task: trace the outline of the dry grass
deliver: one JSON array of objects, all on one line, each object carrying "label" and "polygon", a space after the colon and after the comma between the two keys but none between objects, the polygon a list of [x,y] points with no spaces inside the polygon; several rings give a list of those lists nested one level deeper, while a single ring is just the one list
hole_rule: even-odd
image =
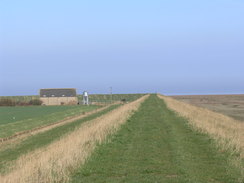
[{"label": "dry grass", "polygon": [[145,99],[148,96],[145,96],[135,101],[127,104],[126,104],[116,109],[105,115],[89,122],[83,124],[81,127],[45,148],[40,149],[23,156],[18,160],[14,169],[9,173],[5,175],[0,175],[0,183],[23,183],[29,182],[33,183],[46,182],[66,182],[69,180],[69,176],[72,171],[73,170],[85,162],[96,146],[97,143],[101,143],[105,140],[107,135],[114,133],[119,127],[123,123],[125,123],[128,118],[132,113],[133,111],[137,110],[140,105]]},{"label": "dry grass", "polygon": [[228,116],[233,118],[244,122],[244,97],[243,93],[238,95],[185,95],[171,96],[172,98],[191,104],[200,107],[206,108],[215,112],[221,113]]},{"label": "dry grass", "polygon": [[[204,133],[208,134],[217,141],[220,146],[226,150],[230,150],[235,158],[235,164],[243,171],[244,149],[244,123],[240,122],[222,114],[217,113],[204,108],[197,107],[180,101],[174,99],[170,97],[159,95],[160,98],[164,99],[164,100],[169,108],[175,111],[180,115],[187,118],[190,124],[196,129]],[[244,175],[244,172],[241,173]]]}]

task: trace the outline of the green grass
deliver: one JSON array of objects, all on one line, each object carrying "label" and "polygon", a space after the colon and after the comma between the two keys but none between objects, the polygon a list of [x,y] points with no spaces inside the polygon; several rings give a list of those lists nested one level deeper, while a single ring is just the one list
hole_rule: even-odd
[{"label": "green grass", "polygon": [[96,118],[118,107],[120,105],[114,105],[107,108],[102,111],[95,113],[84,118],[80,120],[75,121],[52,129],[48,131],[34,135],[22,141],[16,145],[14,146],[10,146],[10,147],[6,149],[0,150],[0,172],[4,172],[8,170],[9,165],[15,160],[22,155],[41,147],[43,147],[51,143],[66,134],[73,131],[74,129],[80,125],[85,122]]},{"label": "green grass", "polygon": [[10,136],[18,132],[35,128],[36,127],[49,124],[63,119],[67,117],[76,115],[96,109],[99,106],[31,106],[23,107],[17,106],[19,107],[0,107],[0,138]]},{"label": "green grass", "polygon": [[139,110],[124,124],[117,134],[109,138],[108,142],[97,147],[95,151],[85,165],[82,166],[73,174],[71,182],[76,183],[80,182],[89,183],[104,182],[108,183],[123,182],[141,183],[145,182],[186,183],[236,183],[239,175],[238,170],[228,164],[229,153],[225,152],[220,152],[212,140],[206,135],[193,131],[188,125],[187,121],[168,109],[163,101],[154,95],[143,103]]}]

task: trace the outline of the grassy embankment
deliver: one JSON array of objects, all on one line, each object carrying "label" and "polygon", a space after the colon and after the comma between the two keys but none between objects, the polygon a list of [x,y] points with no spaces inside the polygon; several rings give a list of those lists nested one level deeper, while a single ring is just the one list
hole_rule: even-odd
[{"label": "grassy embankment", "polygon": [[96,118],[114,109],[120,105],[114,105],[102,111],[88,116],[80,120],[75,121],[71,123],[65,124],[61,126],[57,127],[45,132],[34,135],[20,142],[14,146],[10,146],[9,148],[4,148],[2,151],[0,148],[0,172],[6,172],[10,166],[18,157],[36,149],[47,145],[58,139],[66,134],[70,133],[71,132],[80,125],[85,122]]},{"label": "grassy embankment", "polygon": [[0,138],[7,137],[13,135],[18,132],[32,129],[41,126],[53,123],[68,117],[79,115],[96,109],[99,107],[97,106],[91,105],[93,106],[42,106],[10,107],[0,107]]},{"label": "grassy embankment", "polygon": [[111,137],[108,143],[100,145],[84,166],[81,166],[73,176],[73,182],[148,182],[174,182],[182,183],[187,182],[196,183],[214,183],[219,182],[234,183],[238,182],[239,170],[229,164],[228,159],[229,153],[220,151],[214,142],[208,136],[193,130],[189,125],[187,120],[176,115],[176,113],[168,109],[163,101],[154,95],[145,101],[137,112],[124,124],[119,132],[115,135]]}]

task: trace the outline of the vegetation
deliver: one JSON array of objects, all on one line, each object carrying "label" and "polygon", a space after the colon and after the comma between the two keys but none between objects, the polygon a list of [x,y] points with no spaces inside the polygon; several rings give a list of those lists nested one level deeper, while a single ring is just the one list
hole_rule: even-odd
[{"label": "vegetation", "polygon": [[120,131],[109,139],[107,143],[99,146],[84,166],[82,166],[74,173],[72,182],[155,182],[196,183],[217,182],[236,183],[240,175],[237,169],[231,166],[228,162],[228,152],[220,152],[215,143],[206,135],[195,131],[188,125],[188,121],[178,116],[172,111],[168,109],[163,101],[159,99],[154,95],[145,101],[140,108],[122,127]]},{"label": "vegetation", "polygon": [[[91,94],[93,95],[89,95],[89,101],[93,103],[108,103],[120,101],[125,102],[130,102],[135,100],[145,95],[146,94],[113,94],[112,96],[109,94]],[[78,96],[79,100],[82,100],[82,95],[80,95]]]},{"label": "vegetation", "polygon": [[[112,96],[109,94],[92,94],[90,95],[89,96],[89,101],[93,103],[108,103],[120,101],[128,102],[133,101],[141,97],[146,94],[113,94]],[[12,102],[21,104],[26,103],[28,104],[31,100],[39,99],[39,96],[37,95],[33,95],[35,96],[4,96],[0,97],[0,101],[3,100],[7,100],[5,99],[12,101]],[[83,95],[78,95],[79,103],[82,104]],[[1,107],[1,102],[0,105]]]},{"label": "vegetation", "polygon": [[43,102],[39,99],[34,99],[30,100],[29,104],[32,105],[41,105],[42,103]]},{"label": "vegetation", "polygon": [[17,107],[0,107],[0,117],[1,115],[0,124],[0,138],[7,137],[12,135],[18,132],[26,130],[29,130],[36,127],[53,123],[68,117],[81,114],[95,109],[99,107],[97,106],[91,105],[93,106],[39,106]]},{"label": "vegetation", "polygon": [[0,106],[22,106],[37,105],[41,105],[42,103],[43,102],[39,99],[32,99],[29,101],[21,101],[15,100],[8,98],[4,98],[0,99]]},{"label": "vegetation", "polygon": [[221,113],[237,120],[244,121],[244,95],[239,95],[188,95],[176,96],[172,96],[172,98],[191,104],[200,107],[206,108],[215,112]]},{"label": "vegetation", "polygon": [[23,106],[30,105],[30,101],[37,99],[39,99],[39,96],[1,96],[0,99],[0,106],[15,106],[15,105],[19,106]]},{"label": "vegetation", "polygon": [[16,104],[13,100],[6,98],[2,98],[4,99],[0,99],[0,106],[15,106]]},{"label": "vegetation", "polygon": [[166,102],[168,107],[173,110],[180,114],[180,115],[185,117],[189,120],[189,124],[195,129],[206,134],[210,135],[219,145],[223,150],[227,150],[231,152],[233,156],[232,159],[232,163],[236,165],[242,172],[242,176],[244,180],[244,123],[235,120],[227,116],[211,111],[207,109],[194,106],[174,99],[170,97],[161,96]]},{"label": "vegetation", "polygon": [[[44,138],[38,138],[42,142],[35,141],[39,144],[42,143],[43,139],[50,138],[50,134],[56,135],[62,131],[68,135],[64,135],[58,140],[43,148],[37,149],[18,159],[13,170],[1,177],[2,182],[17,182],[21,183],[26,181],[31,182],[66,182],[67,179],[70,172],[81,163],[83,163],[90,154],[98,142],[103,142],[107,135],[115,132],[121,124],[125,122],[132,113],[132,112],[138,108],[140,104],[145,98],[145,97],[138,100],[115,109],[118,105],[110,107],[107,111],[112,111],[103,115],[98,118],[83,124],[79,127],[77,123],[81,124],[81,120],[71,123],[63,128],[56,128],[50,133],[41,136]],[[75,123],[77,128],[73,128]],[[19,149],[15,149],[14,151],[19,151]],[[72,124],[72,130],[70,127]],[[71,133],[67,133],[68,130]],[[23,151],[26,148],[22,148]]]},{"label": "vegetation", "polygon": [[[117,108],[120,104],[111,106],[101,111],[88,116],[82,119],[53,128],[47,131],[38,133],[15,144],[0,149],[0,182],[46,182],[128,182],[148,182],[203,183],[207,182],[236,183],[243,183],[243,124],[223,115],[183,103],[168,97],[152,95],[142,103],[145,97]],[[71,106],[52,106],[56,107],[73,107]],[[10,120],[7,124],[11,124]]]},{"label": "vegetation", "polygon": [[31,137],[24,140],[14,146],[10,146],[9,148],[4,148],[2,151],[0,148],[0,172],[4,172],[7,171],[10,166],[13,162],[15,160],[20,157],[20,156],[39,148],[46,146],[51,143],[65,135],[71,132],[76,128],[86,121],[88,121],[96,118],[118,107],[118,105],[114,105],[102,111],[88,116],[80,120],[74,121],[75,122],[65,124],[61,126],[59,126],[48,131],[31,136]]}]

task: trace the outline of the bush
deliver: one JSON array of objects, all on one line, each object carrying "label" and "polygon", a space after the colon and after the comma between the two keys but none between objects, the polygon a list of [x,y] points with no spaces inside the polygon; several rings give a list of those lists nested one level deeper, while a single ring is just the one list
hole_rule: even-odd
[{"label": "bush", "polygon": [[42,101],[38,99],[32,99],[34,100],[30,100],[29,104],[32,105],[41,105],[42,103]]},{"label": "bush", "polygon": [[15,106],[16,103],[14,103],[16,102],[10,99],[0,99],[0,106]]},{"label": "bush", "polygon": [[18,106],[29,106],[31,104],[29,102],[19,101],[17,101],[15,105]]},{"label": "bush", "polygon": [[125,103],[126,101],[126,99],[121,99],[121,102]]}]

